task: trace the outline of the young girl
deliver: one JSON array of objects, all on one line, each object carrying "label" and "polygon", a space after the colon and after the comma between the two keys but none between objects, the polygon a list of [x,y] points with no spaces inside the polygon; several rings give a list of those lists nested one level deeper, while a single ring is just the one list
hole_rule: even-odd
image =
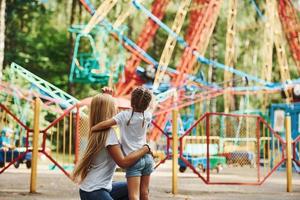
[{"label": "young girl", "polygon": [[[123,151],[127,155],[136,150],[142,147],[146,142],[146,131],[149,124],[151,123],[152,115],[147,109],[152,99],[152,95],[150,91],[142,87],[137,87],[139,88],[134,89],[131,95],[131,104],[132,110],[123,111],[116,115],[112,118],[103,122],[99,123],[93,127],[91,131],[93,132],[106,129],[117,124],[120,128],[121,134],[121,143]],[[126,169],[126,175],[128,186],[128,191],[130,200],[136,200],[140,199],[144,200],[148,200],[148,191],[150,179],[150,175],[153,171],[153,164],[154,162],[152,156],[149,154],[147,154],[132,166]]]}]

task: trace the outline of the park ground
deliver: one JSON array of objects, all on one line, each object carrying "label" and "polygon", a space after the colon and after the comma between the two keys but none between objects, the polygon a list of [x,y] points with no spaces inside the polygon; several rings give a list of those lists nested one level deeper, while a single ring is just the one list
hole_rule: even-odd
[{"label": "park ground", "polygon": [[[286,180],[284,171],[277,171],[261,186],[247,186],[225,185],[206,185],[194,174],[189,169],[184,173],[179,175],[178,183],[179,193],[178,195],[171,195],[171,162],[168,161],[167,163],[160,166],[152,176],[150,191],[150,199],[154,200],[159,199],[166,200],[170,199],[185,200],[193,199],[198,200],[204,199],[209,200],[255,200],[259,199],[268,200],[273,200],[277,199],[284,200],[300,200],[300,175],[296,173],[293,173],[293,193],[286,193]],[[30,170],[26,169],[24,165],[18,169],[10,168],[2,174],[0,176],[0,200],[48,200],[61,199],[68,200],[79,199],[78,191],[78,187],[67,178],[64,174],[57,170],[49,170],[47,165],[41,163],[38,167],[37,192],[36,194],[29,194],[29,188]],[[115,180],[125,180],[123,172],[116,172],[115,176]],[[248,173],[246,169],[244,173]]]}]

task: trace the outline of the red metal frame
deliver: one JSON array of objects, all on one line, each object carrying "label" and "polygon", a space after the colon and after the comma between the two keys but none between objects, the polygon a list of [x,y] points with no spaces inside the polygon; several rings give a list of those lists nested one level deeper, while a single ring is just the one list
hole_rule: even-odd
[{"label": "red metal frame", "polygon": [[[300,160],[299,160],[295,159],[298,157],[296,155],[297,143],[299,143],[300,141],[300,135],[292,142],[293,154],[293,160],[300,168]],[[299,156],[298,158],[299,159]]]},{"label": "red metal frame", "polygon": [[[62,115],[51,123],[48,127],[43,130],[40,131],[41,134],[43,134],[43,140],[41,145],[41,149],[38,150],[38,152],[42,153],[52,162],[60,169],[61,169],[63,173],[69,177],[70,176],[68,172],[56,161],[46,152],[46,147],[45,149],[46,143],[47,131],[52,127],[55,125],[62,119],[66,116],[70,114],[74,108],[77,108],[77,111],[79,111],[79,106],[75,105],[66,110]],[[6,107],[0,103],[0,108],[7,112],[16,122],[26,130],[26,140],[25,145],[26,151],[22,153],[17,157],[13,159],[10,163],[0,170],[0,174],[2,173],[13,164],[22,157],[26,155],[27,153],[32,151],[32,148],[29,147],[29,133],[34,131],[25,125],[13,114]],[[78,138],[78,132],[76,132],[76,138]],[[75,149],[78,148],[78,144],[76,144]],[[75,122],[78,124],[79,120]],[[78,152],[74,154],[76,155],[77,154],[78,156]]]},{"label": "red metal frame", "polygon": [[50,128],[54,126],[65,117],[71,115],[73,110],[76,109],[76,121],[75,140],[75,157],[74,162],[75,164],[78,160],[79,150],[79,134],[78,130],[79,122],[79,109],[80,105],[78,104],[77,104],[70,107],[66,110],[65,109],[64,113],[48,125],[45,129],[41,131],[44,135],[43,136],[42,153],[52,162],[66,175],[69,177],[70,177],[70,175],[57,161],[53,159],[51,155],[50,155],[45,151],[45,147],[47,132]]},{"label": "red metal frame", "polygon": [[180,156],[180,158],[187,166],[188,167],[197,175],[198,175],[198,176],[205,184],[209,184],[209,182],[193,167],[195,166],[193,166],[182,156]]},{"label": "red metal frame", "polygon": [[199,11],[192,11],[191,15],[191,19],[194,18],[197,20],[191,23],[189,28],[187,34],[191,34],[186,36],[188,42],[191,48],[186,48],[183,53],[178,66],[177,69],[179,71],[178,75],[173,82],[175,87],[182,85],[185,80],[185,75],[192,73],[192,67],[196,62],[196,58],[192,54],[192,49],[197,49],[197,50],[201,49],[203,45],[209,38],[204,38],[208,31],[211,29],[214,22],[215,15],[217,15],[220,13],[215,11],[216,7],[218,10],[222,1],[216,0],[207,1],[201,0],[197,0],[197,3],[202,5],[204,7]]},{"label": "red metal frame", "polygon": [[171,137],[160,128],[162,127],[159,127],[159,126],[156,122],[152,121],[153,126],[157,128],[166,138],[167,142],[166,149],[166,157],[157,163],[154,168],[156,169],[159,166],[166,161],[166,160],[171,158],[172,154],[170,154],[169,148],[170,150],[170,145],[172,138],[173,137]]},{"label": "red metal frame", "polygon": [[183,137],[189,135],[193,128],[195,128],[203,119],[207,118],[208,113],[206,113],[200,117],[186,132],[180,137],[180,139],[183,138]]},{"label": "red metal frame", "polygon": [[194,167],[194,166],[192,165],[184,158],[183,153],[183,138],[189,134],[192,130],[194,128],[199,124],[202,120],[207,119],[207,113],[206,113],[200,117],[181,137],[179,137],[179,151],[180,149],[179,155],[179,159],[181,159],[186,165],[187,166],[202,180],[205,184],[208,184],[208,180],[201,175]]},{"label": "red metal frame", "polygon": [[210,156],[209,151],[210,139],[209,141],[210,133],[210,122],[209,124],[210,118],[208,114],[207,116],[209,117],[206,117],[206,142],[207,146],[206,144],[207,150],[207,169],[206,167],[207,175],[207,182],[210,182]]},{"label": "red metal frame", "polygon": [[263,123],[270,131],[280,142],[281,144],[285,144],[286,143],[276,131],[274,130],[273,129],[265,120],[264,118],[260,117],[259,118],[261,123]]},{"label": "red metal frame", "polygon": [[[236,114],[212,113],[205,113],[179,138],[179,158],[205,183],[211,185],[260,185],[264,183],[269,176],[277,170],[279,166],[285,162],[285,158],[282,153],[282,158],[279,163],[276,164],[273,169],[269,172],[261,180],[259,165],[259,156],[257,158],[258,174],[258,178],[257,182],[214,182],[210,180],[209,157],[210,159],[209,147],[210,141],[210,122],[209,120],[211,115],[225,116],[230,117],[240,117],[257,118],[257,129],[256,134],[259,142],[260,134],[260,123],[266,126],[274,136],[281,144],[281,148],[283,153],[286,145],[284,140],[276,133],[264,119],[259,116],[255,115],[250,115],[246,114],[242,115]],[[206,121],[206,126],[207,160],[207,167],[206,178],[201,175],[183,156],[183,138],[190,134],[193,128],[194,128],[205,119]],[[70,177],[70,174],[55,160],[46,152],[45,145],[46,135],[49,128],[55,125],[67,115],[71,114],[72,110],[77,109],[76,120],[76,128],[75,135],[76,133],[75,151],[75,155],[77,154],[77,157],[75,156],[75,161],[79,160],[78,159],[78,150],[79,140],[78,136],[79,116],[79,110],[82,105],[78,104],[66,110],[63,115],[62,115],[55,120],[46,128],[39,133],[44,134],[42,148],[39,152],[42,153],[62,171],[66,176]],[[19,159],[27,153],[31,151],[28,144],[29,132],[34,131],[26,126],[3,105],[0,103],[0,107],[13,117],[13,119],[23,127],[26,131],[27,138],[26,139],[26,151],[21,154],[1,170],[0,174],[2,173]],[[167,150],[166,157],[158,163],[155,167],[156,168],[166,161],[168,159],[172,157],[169,151],[172,138],[166,133],[165,133],[157,123],[153,121],[152,124],[166,137],[167,141]],[[300,135],[293,142],[293,146],[295,149],[295,144],[300,141]],[[260,146],[258,141],[258,156],[259,154]]]},{"label": "red metal frame", "polygon": [[[150,44],[156,33],[159,27],[153,20],[149,19],[148,19],[137,40],[137,45],[145,51],[149,48]],[[169,2],[169,0],[155,0],[152,5],[152,14],[161,20],[164,17],[167,6]],[[141,59],[134,57],[136,56],[131,56],[127,62],[125,70],[132,75],[134,73],[135,75],[136,67],[140,64],[141,60]]]},{"label": "red metal frame", "polygon": [[74,105],[70,107],[66,110],[64,112],[60,117],[56,119],[47,126],[49,127],[46,127],[43,131],[43,132],[47,132],[49,129],[55,125],[62,119],[66,116],[69,115],[72,110],[78,106],[76,105]]},{"label": "red metal frame", "polygon": [[[158,115],[156,119],[156,120],[159,125],[160,126],[164,127],[166,123],[167,119],[166,115]],[[153,130],[150,136],[150,140],[155,141],[160,137],[161,133],[161,132],[154,129]]]},{"label": "red metal frame", "polygon": [[[238,114],[216,113],[206,113],[198,119],[195,123],[179,138],[180,148],[180,158],[194,173],[198,175],[198,176],[205,184],[212,185],[262,185],[272,173],[274,173],[286,160],[282,152],[282,156],[281,160],[275,165],[271,171],[269,171],[262,179],[260,172],[260,167],[259,163],[260,155],[260,123],[264,124],[270,131],[270,133],[274,135],[279,141],[281,145],[281,149],[284,153],[285,141],[271,128],[261,116],[256,115]],[[256,162],[258,167],[258,173],[257,182],[220,182],[222,181],[215,182],[210,180],[209,157],[209,148],[210,140],[209,142],[210,132],[210,123],[209,119],[211,115],[216,115],[221,116],[221,115],[229,117],[242,117],[257,118],[256,124],[257,126],[256,132],[256,136],[258,140],[257,144],[258,154]],[[197,125],[206,118],[206,132],[207,154],[206,152],[207,160],[207,169],[206,174],[207,178],[205,179],[183,156],[183,151],[182,144],[183,138],[187,136],[192,130]],[[300,136],[297,139],[298,142],[300,140]]]},{"label": "red metal frame", "polygon": [[9,164],[5,166],[5,167],[0,170],[0,175],[2,173],[8,168],[12,165],[22,157],[26,155],[29,151],[28,148],[26,151],[20,154],[18,154],[20,155],[12,160],[14,161],[9,162]]},{"label": "red metal frame", "polygon": [[257,153],[256,158],[257,158],[256,162],[258,170],[257,178],[258,180],[256,181],[260,182],[260,124],[259,117],[257,117],[256,125],[256,129],[257,143]]},{"label": "red metal frame", "polygon": [[[31,129],[19,120],[7,107],[0,103],[0,108],[4,111],[10,116],[11,116],[16,123],[21,126],[26,130],[26,134],[25,147],[26,148],[25,152],[21,153],[18,157],[14,158],[11,162],[0,170],[0,174],[2,173],[8,168],[21,158],[26,155],[29,151],[29,136],[29,132],[32,132],[32,129]],[[4,162],[6,162],[5,159]]]},{"label": "red metal frame", "polygon": [[56,165],[54,166],[57,166],[66,176],[70,178],[70,174],[55,160],[46,152],[44,150],[42,153],[52,162]]},{"label": "red metal frame", "polygon": [[[141,81],[135,74],[137,66],[141,63],[141,58],[136,56],[134,53],[128,60],[125,67],[125,81],[124,83],[120,82],[117,86],[117,89],[116,94],[119,95],[123,95],[128,94],[133,87],[137,84],[141,82]],[[159,27],[153,20],[149,19],[148,19],[137,40],[137,45],[145,51],[148,49]],[[161,20],[164,16],[169,0],[155,0],[152,5],[152,14]],[[130,83],[131,87],[127,87]],[[124,91],[124,88],[128,88],[126,89]]]},{"label": "red metal frame", "polygon": [[84,0],[80,0],[80,1],[88,12],[91,13],[92,13],[92,9],[91,11],[89,7],[87,4]]},{"label": "red metal frame", "polygon": [[33,131],[28,127],[15,116],[11,111],[2,104],[0,102],[0,108],[4,110],[6,112],[20,125],[25,129],[28,131]]}]

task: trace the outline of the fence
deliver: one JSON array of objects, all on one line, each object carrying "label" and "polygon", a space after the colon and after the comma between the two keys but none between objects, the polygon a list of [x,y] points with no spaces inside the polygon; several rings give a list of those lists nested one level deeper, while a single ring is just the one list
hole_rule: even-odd
[{"label": "fence", "polygon": [[[30,141],[30,135],[34,131],[24,124],[21,120],[17,118],[15,114],[10,111],[7,107],[0,103],[0,128],[1,132],[0,151],[0,174],[13,164],[17,167],[19,166],[19,163],[24,161],[29,168],[31,166],[31,162],[27,161],[27,155],[30,151],[29,145]],[[13,130],[16,126],[18,128],[18,132],[12,137]],[[12,145],[15,149],[11,149]]]},{"label": "fence", "polygon": [[[76,118],[79,113],[79,108],[77,105],[70,108],[61,113],[62,112],[54,112],[44,103],[41,112],[43,115],[43,119],[40,124],[41,126],[39,131],[38,148],[39,155],[45,155],[53,164],[49,165],[49,169],[54,169],[57,167],[63,171],[68,176],[70,174],[66,171],[73,169],[74,164],[78,149],[76,144],[77,138],[76,139],[77,133],[76,124],[78,124]],[[27,168],[31,168],[32,153],[32,141],[33,129],[29,127],[33,127],[33,119],[34,109],[33,102],[29,100],[26,111],[23,110],[25,117],[20,116],[20,113],[12,113],[12,110],[18,110],[21,108],[14,109],[15,104],[12,102],[8,102],[7,105],[0,104],[0,128],[1,132],[0,165],[1,163],[0,173],[2,173],[13,164],[17,169],[21,163],[26,163]]]},{"label": "fence", "polygon": [[[285,143],[278,134],[274,132],[270,126],[259,116],[216,113],[206,113],[183,135],[179,138],[180,146],[179,160],[180,170],[182,172],[188,167],[192,169],[206,184],[225,184],[248,185],[260,185],[285,161],[284,154]],[[199,130],[195,135],[194,128]]]},{"label": "fence", "polygon": [[299,170],[300,166],[300,136],[298,136],[293,142],[292,144],[293,148],[293,160],[295,163],[296,166],[297,164],[298,170],[296,171],[300,172],[300,168]]},{"label": "fence", "polygon": [[[88,142],[89,126],[89,122],[88,118],[89,112],[87,104],[77,104],[67,109],[61,113],[56,113],[46,107],[42,107],[41,112],[42,113],[46,111],[48,112],[42,116],[43,119],[41,123],[42,124],[39,136],[39,153],[44,155],[53,163],[48,166],[49,170],[60,169],[65,175],[69,176],[74,167],[74,165],[83,154]],[[32,139],[33,129],[25,125],[19,120],[17,116],[8,111],[12,108],[0,104],[0,126],[1,130],[5,130],[5,127],[11,127],[12,131],[8,137],[11,145],[7,148],[1,148],[0,155],[0,163],[2,168],[0,173],[4,172],[7,168],[14,164],[16,166],[23,162],[30,168],[31,164]],[[153,121],[153,128],[157,129],[162,133],[162,137],[156,142],[161,144],[156,146],[157,148],[155,152],[156,159],[156,168],[170,158],[170,145],[171,137],[165,132]],[[33,107],[31,106],[27,113],[33,114]],[[18,131],[18,138],[23,138],[23,142],[18,143],[17,133]],[[15,147],[17,143],[20,145]],[[11,118],[8,120],[8,115]]]},{"label": "fence", "polygon": [[[188,167],[201,179],[207,184],[261,185],[279,166],[285,162],[285,149],[286,143],[268,124],[261,116],[217,113],[206,113],[185,132],[179,136],[179,171],[184,172]],[[89,128],[88,123],[88,110],[85,104],[78,104],[69,108],[62,113],[51,113],[43,116],[45,121],[41,127],[39,138],[39,152],[47,157],[52,163],[48,169],[58,168],[69,177],[69,171],[73,169],[74,165],[78,160],[82,154],[87,144]],[[14,164],[28,161],[30,168],[30,155],[32,150],[31,139],[33,131],[30,127],[32,125],[26,125],[12,112],[12,108],[6,105],[0,104],[0,121],[1,135],[10,138],[6,141],[0,141],[3,144],[15,146],[15,148],[10,148],[2,146],[0,153],[0,159],[2,166],[0,173],[4,172],[7,168]],[[157,167],[172,157],[171,146],[172,136],[160,127],[153,121],[153,128],[161,133],[160,140],[156,141],[156,153],[157,160],[156,167]],[[293,159],[299,167],[299,158],[300,136],[293,143]],[[4,135],[11,131],[8,129],[14,129],[14,136]],[[29,110],[27,115],[32,115]],[[30,104],[30,110],[33,104]]]}]

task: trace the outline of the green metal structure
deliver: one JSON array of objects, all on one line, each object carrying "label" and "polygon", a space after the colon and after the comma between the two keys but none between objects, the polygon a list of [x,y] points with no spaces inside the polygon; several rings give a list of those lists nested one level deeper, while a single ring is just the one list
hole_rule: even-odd
[{"label": "green metal structure", "polygon": [[72,33],[76,34],[74,50],[69,78],[70,82],[77,83],[95,83],[104,86],[109,84],[118,82],[120,74],[123,71],[126,59],[125,56],[125,52],[121,44],[116,44],[118,45],[113,47],[107,46],[109,42],[108,37],[109,32],[104,28],[100,26],[96,26],[91,33],[87,34],[81,33],[85,26],[77,25],[72,27],[68,30]]}]

